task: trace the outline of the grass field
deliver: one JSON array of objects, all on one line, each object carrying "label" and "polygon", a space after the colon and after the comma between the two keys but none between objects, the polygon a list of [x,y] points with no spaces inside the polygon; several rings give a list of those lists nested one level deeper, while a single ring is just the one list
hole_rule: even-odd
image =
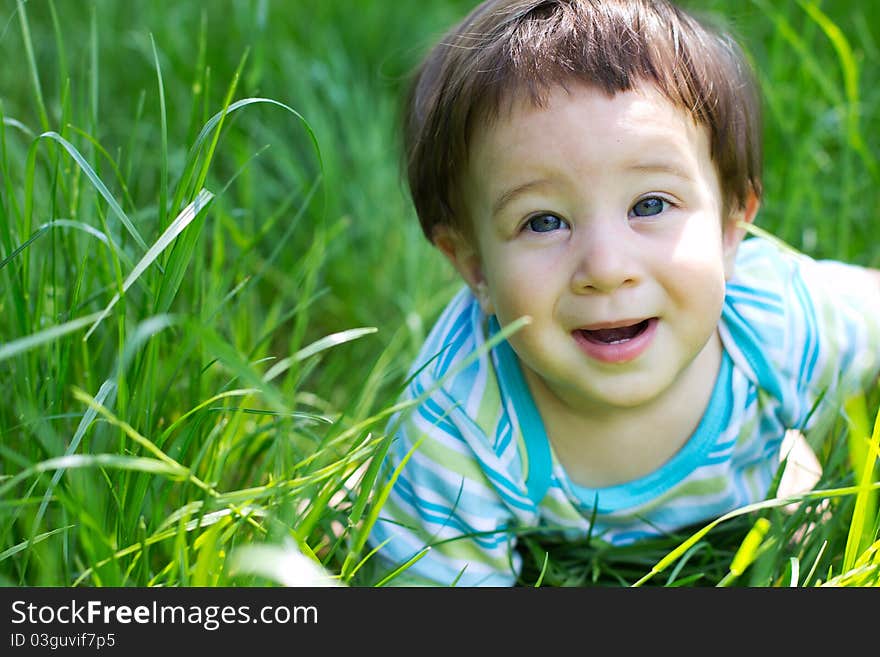
[{"label": "grass field", "polygon": [[[443,29],[473,4],[465,1],[326,0],[193,2],[2,0],[0,21],[0,390],[0,585],[188,586],[292,583],[290,564],[305,563],[345,584],[388,584],[370,570],[365,535],[377,513],[371,456],[385,442],[384,426],[409,366],[436,315],[460,285],[452,270],[423,239],[401,180],[397,151],[397,100],[408,70]],[[722,17],[742,39],[765,90],[766,196],[757,225],[811,255],[880,267],[880,5],[855,1],[695,0],[688,5]],[[816,493],[799,501],[792,513],[773,501],[709,527],[633,548],[600,551],[589,545],[556,545],[524,535],[524,585],[877,585],[880,579],[875,457],[869,448],[879,398],[874,393],[851,403],[837,425],[811,437],[826,468]]]}]

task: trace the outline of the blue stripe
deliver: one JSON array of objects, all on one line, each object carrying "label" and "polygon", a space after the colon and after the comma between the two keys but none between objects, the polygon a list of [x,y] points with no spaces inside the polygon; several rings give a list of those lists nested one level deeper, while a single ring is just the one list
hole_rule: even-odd
[{"label": "blue stripe", "polygon": [[[428,521],[432,524],[444,526],[450,526],[464,533],[473,533],[478,531],[455,514],[455,508],[444,505],[426,501],[425,498],[417,496],[413,485],[401,474],[395,483],[395,491],[401,500],[415,508],[421,518]],[[498,542],[487,541],[481,536],[473,539],[492,547],[497,546]]]},{"label": "blue stripe", "polygon": [[741,284],[734,282],[728,282],[726,286],[727,292],[733,294],[738,300],[747,301],[751,299],[756,303],[752,297],[758,297],[773,303],[762,304],[758,307],[767,307],[779,313],[783,306],[783,301],[780,295],[770,291]]},{"label": "blue stripe", "polygon": [[[419,415],[431,424],[444,432],[444,433],[460,442],[465,442],[458,428],[449,419],[449,412],[443,408],[432,398],[428,396],[415,410]],[[421,396],[424,392],[424,388],[418,380],[413,380],[410,387],[413,392],[415,397]]]},{"label": "blue stripe", "polygon": [[750,386],[746,399],[745,409],[751,408],[749,407],[756,402],[758,394],[757,392],[757,388]]},{"label": "blue stripe", "polygon": [[441,430],[446,434],[464,443],[464,441],[458,429],[454,424],[447,420],[448,414],[445,410],[440,407],[436,402],[429,398],[424,401],[417,409],[418,414],[434,426]]},{"label": "blue stripe", "polygon": [[450,331],[450,327],[454,325],[462,315],[467,316],[469,307],[475,302],[467,286],[463,286],[461,290],[457,293],[443,311],[434,326],[430,331],[428,337],[424,346],[429,349],[434,349],[438,343],[442,343]]},{"label": "blue stripe", "polygon": [[513,433],[513,429],[510,421],[506,413],[503,413],[499,423],[499,427],[497,431],[496,443],[495,448],[496,454],[501,455],[508,447],[512,441]]},{"label": "blue stripe", "polygon": [[809,298],[809,294],[805,287],[803,279],[798,274],[793,277],[794,289],[804,311],[806,336],[805,349],[801,360],[800,373],[800,381],[802,388],[813,378],[813,373],[819,352],[817,322],[813,305]]},{"label": "blue stripe", "polygon": [[[515,355],[508,342],[504,340],[494,348],[499,368],[498,375],[499,387],[503,396],[508,398],[515,409],[528,456],[528,473],[526,479],[526,485],[530,499],[537,505],[543,500],[550,486],[551,480],[552,460],[549,443],[542,420],[524,380]],[[495,316],[490,316],[489,321],[489,333],[492,337],[501,330]]]},{"label": "blue stripe", "polygon": [[764,353],[764,347],[757,338],[751,325],[737,310],[729,297],[725,297],[722,312],[722,319],[737,346],[750,365],[758,379],[758,384],[769,392],[777,399],[782,399],[782,389],[781,385]]},{"label": "blue stripe", "polygon": [[773,438],[765,443],[762,456],[764,457],[768,457],[777,455],[780,451],[782,440],[781,438]]},{"label": "blue stripe", "polygon": [[[510,505],[528,511],[534,511],[534,504],[523,501],[515,484],[508,478],[498,471],[488,467],[485,463],[481,462],[484,471],[488,478],[496,485],[496,489],[500,496]],[[516,494],[516,497],[511,496]]]},{"label": "blue stripe", "polygon": [[467,412],[466,404],[474,393],[481,367],[481,359],[476,359],[458,372],[446,387],[448,395],[454,400],[458,400],[458,405]]},{"label": "blue stripe", "polygon": [[[497,471],[481,460],[480,465],[489,480],[494,484],[496,491],[509,506],[532,512],[534,511],[534,505],[523,500],[518,487],[502,473]],[[448,436],[466,445],[473,450],[455,425],[444,420],[443,416],[448,417],[448,413],[433,399],[429,398],[417,408],[419,414],[434,426],[443,431]],[[420,385],[414,382],[413,386],[417,391]]]},{"label": "blue stripe", "polygon": [[[370,541],[378,545],[390,538],[379,554],[380,559],[396,566],[405,563],[428,545],[424,540],[409,532],[402,532],[400,526],[395,524],[390,518],[380,516],[374,526]],[[448,563],[451,559],[438,555],[438,551],[434,551],[431,557],[421,559],[408,567],[407,574],[417,575],[440,584],[449,584],[456,579],[463,564],[453,560],[452,566]],[[477,586],[480,581],[491,582],[504,579],[502,586],[512,586],[513,578],[503,576],[493,572],[487,573],[485,564],[470,563],[464,574],[459,581],[459,586]],[[482,574],[468,576],[468,571],[481,568]]]},{"label": "blue stripe", "polygon": [[656,530],[652,531],[638,530],[627,531],[627,532],[614,533],[606,529],[604,533],[611,533],[610,542],[615,545],[623,546],[632,543],[645,539],[656,538],[664,535],[662,531]]},{"label": "blue stripe", "polygon": [[[429,508],[439,512],[454,513],[458,510],[470,516],[491,520],[497,518],[499,512],[503,512],[503,506],[491,488],[482,488],[475,493],[466,490],[462,482],[467,482],[466,478],[455,473],[442,474],[433,469],[431,459],[422,459],[428,462],[420,462],[419,457],[415,457],[408,462],[405,472],[401,473],[399,480],[403,480],[405,490],[414,493],[410,482],[417,482],[421,488],[432,491],[443,499],[436,502],[423,502]],[[446,503],[454,503],[451,507]],[[484,490],[488,495],[483,495]]]},{"label": "blue stripe", "polygon": [[703,519],[707,520],[718,517],[731,509],[731,504],[735,495],[734,491],[729,489],[719,492],[718,499],[697,504],[684,504],[661,507],[646,515],[652,523],[668,525],[682,526],[682,523],[692,524]]},{"label": "blue stripe", "polygon": [[[410,483],[401,475],[397,481],[400,485],[395,487],[400,498],[416,509],[419,516],[426,522],[443,527],[447,526],[457,530],[483,547],[489,549],[493,549],[508,541],[507,536],[503,529],[489,534],[479,534],[480,530],[470,526],[454,513],[454,509],[425,501],[424,499],[416,496]],[[499,535],[493,540],[490,536]]]},{"label": "blue stripe", "polygon": [[780,316],[782,315],[781,311],[782,307],[777,304],[770,304],[754,299],[738,296],[733,296],[730,298],[734,299],[737,306],[748,306]]},{"label": "blue stripe", "polygon": [[450,347],[439,361],[434,374],[439,378],[446,374],[450,364],[470,337],[469,326],[469,318],[467,312],[462,312],[456,319],[452,327],[444,337],[444,343]]},{"label": "blue stripe", "polygon": [[738,441],[738,436],[734,437],[734,438],[723,443],[716,443],[711,453],[726,452],[736,445]]},{"label": "blue stripe", "polygon": [[857,351],[865,348],[860,339],[860,332],[855,324],[847,321],[844,316],[844,322],[847,338],[845,345],[846,348],[841,349],[842,357],[842,363],[840,369],[842,373],[847,373],[856,355]]},{"label": "blue stripe", "polygon": [[702,465],[708,466],[711,465],[715,465],[730,462],[733,453],[731,450],[730,452],[720,453],[713,453],[706,457]]},{"label": "blue stripe", "polygon": [[720,452],[714,451],[707,455],[700,467],[720,464],[731,461],[734,451],[732,450]]}]

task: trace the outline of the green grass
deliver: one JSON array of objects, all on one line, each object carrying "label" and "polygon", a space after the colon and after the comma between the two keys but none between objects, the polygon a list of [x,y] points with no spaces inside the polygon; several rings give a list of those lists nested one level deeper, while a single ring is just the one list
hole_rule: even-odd
[{"label": "green grass", "polygon": [[[296,2],[126,3],[4,0],[0,8],[0,241],[0,382],[6,399],[0,406],[0,585],[105,586],[242,585],[290,582],[289,563],[308,575],[356,585],[376,585],[364,537],[378,510],[374,459],[387,445],[384,428],[409,365],[441,307],[459,285],[453,271],[422,238],[398,171],[396,105],[405,74],[442,30],[472,4],[461,0],[418,3],[300,0]],[[766,90],[766,197],[758,225],[807,253],[878,267],[880,91],[879,17],[873,3],[715,0],[688,4],[723,16],[742,37]],[[870,487],[877,452],[868,448],[878,401],[873,393],[835,426],[813,436],[826,469],[817,490],[787,513],[774,501],[701,529],[631,548],[605,549],[523,535],[524,585],[876,585],[879,580],[877,495]]]}]

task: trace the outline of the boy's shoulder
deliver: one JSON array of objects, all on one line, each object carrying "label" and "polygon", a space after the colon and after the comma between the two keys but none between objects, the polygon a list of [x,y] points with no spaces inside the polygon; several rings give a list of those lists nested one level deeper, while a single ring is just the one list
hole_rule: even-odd
[{"label": "boy's shoulder", "polygon": [[456,366],[475,352],[484,341],[482,327],[485,320],[477,300],[468,288],[464,285],[447,304],[433,325],[423,343],[410,371],[410,378],[428,378],[439,380],[455,373]]},{"label": "boy's shoulder", "polygon": [[421,396],[430,397],[445,407],[457,407],[472,416],[489,400],[497,400],[495,371],[487,341],[487,318],[469,288],[463,287],[448,303],[432,327],[410,369],[407,396],[413,398]]},{"label": "boy's shoulder", "polygon": [[727,283],[719,330],[725,349],[738,367],[756,384],[778,398],[783,396],[783,384],[780,379],[789,376],[786,354],[790,347],[786,335],[792,309],[787,287],[795,275],[798,266],[791,255],[768,239],[752,237],[743,241],[737,253],[734,273]]},{"label": "boy's shoulder", "polygon": [[849,382],[842,379],[844,374],[861,383],[877,372],[875,351],[880,333],[880,305],[878,295],[865,292],[868,276],[863,269],[837,261],[815,260],[767,238],[751,237],[741,243],[734,274],[728,282],[719,328],[724,346],[736,364],[755,384],[778,400],[788,421],[796,423],[805,417],[813,401],[826,391],[849,389]]},{"label": "boy's shoulder", "polygon": [[823,325],[833,324],[856,308],[870,313],[877,310],[877,294],[871,292],[870,277],[863,268],[842,262],[829,260],[816,260],[773,239],[754,236],[743,241],[737,254],[734,274],[728,282],[725,305],[731,305],[748,317],[758,329],[772,330],[781,320],[787,322],[789,329],[800,323],[807,323],[817,330],[828,327]]},{"label": "boy's shoulder", "polygon": [[785,277],[798,267],[798,259],[807,258],[783,244],[766,237],[750,236],[742,241],[737,252],[735,272],[731,280],[734,284],[747,285],[757,288],[775,287],[781,284]]}]

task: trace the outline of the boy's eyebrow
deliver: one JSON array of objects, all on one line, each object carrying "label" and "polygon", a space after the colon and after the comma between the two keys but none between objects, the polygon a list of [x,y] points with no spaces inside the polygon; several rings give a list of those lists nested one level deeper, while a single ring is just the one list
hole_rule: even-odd
[{"label": "boy's eyebrow", "polygon": [[517,197],[525,193],[550,182],[549,179],[543,178],[526,182],[507,190],[500,195],[493,204],[492,209],[491,216],[497,216],[505,206],[511,202]]},{"label": "boy's eyebrow", "polygon": [[692,181],[693,177],[683,168],[676,165],[675,163],[667,161],[647,162],[636,162],[626,167],[633,171],[648,173],[665,173],[682,179],[686,181]]}]

